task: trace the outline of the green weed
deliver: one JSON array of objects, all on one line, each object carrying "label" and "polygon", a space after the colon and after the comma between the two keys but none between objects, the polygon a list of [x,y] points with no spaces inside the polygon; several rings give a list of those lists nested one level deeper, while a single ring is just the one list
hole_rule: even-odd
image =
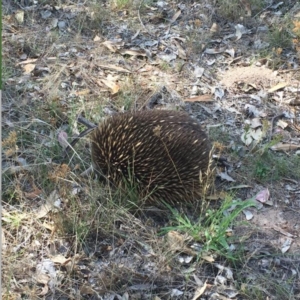
[{"label": "green weed", "polygon": [[174,221],[174,225],[170,227],[166,227],[162,229],[161,233],[165,233],[172,230],[176,230],[190,235],[195,241],[202,242],[203,246],[202,250],[206,252],[211,250],[216,252],[225,256],[230,256],[227,232],[229,228],[240,213],[245,209],[256,205],[253,200],[239,201],[235,201],[228,195],[223,202],[220,208],[215,210],[209,209],[205,212],[205,217],[195,222],[191,221],[186,215],[182,215],[174,209],[167,205],[167,206],[172,213]]}]

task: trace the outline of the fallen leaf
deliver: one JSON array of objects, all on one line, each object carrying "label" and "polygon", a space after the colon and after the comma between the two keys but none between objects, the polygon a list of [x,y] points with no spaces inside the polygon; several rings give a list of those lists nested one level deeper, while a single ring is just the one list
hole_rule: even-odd
[{"label": "fallen leaf", "polygon": [[226,173],[225,172],[221,172],[217,175],[222,179],[230,182],[234,182],[235,180]]},{"label": "fallen leaf", "polygon": [[46,202],[46,203],[42,205],[36,214],[36,218],[40,219],[41,218],[45,217],[50,211],[56,207],[57,209],[57,205],[56,204],[59,199],[60,201],[60,198],[58,193],[55,189],[54,191],[52,191],[50,195],[47,197]]},{"label": "fallen leaf", "polygon": [[270,196],[270,193],[267,187],[266,189],[265,189],[261,191],[256,195],[255,199],[263,203],[267,202],[268,201]]},{"label": "fallen leaf", "polygon": [[112,94],[114,95],[114,94],[118,93],[118,92],[120,88],[120,86],[115,82],[108,80],[104,79],[100,80],[108,87],[112,90]]},{"label": "fallen leaf", "polygon": [[32,199],[30,200],[37,198],[40,194],[41,196],[42,191],[39,189],[34,185],[34,190],[31,192],[24,192],[24,194],[27,199]]},{"label": "fallen leaf", "polygon": [[187,57],[186,58],[186,53],[182,46],[181,46],[179,42],[174,39],[173,41],[175,44],[178,51],[178,56],[183,59],[185,60]]},{"label": "fallen leaf", "polygon": [[[27,64],[32,63],[37,61],[37,59],[28,59],[28,60],[17,63],[16,66],[19,65]],[[57,59],[56,56],[55,59]]]},{"label": "fallen leaf", "polygon": [[98,64],[97,66],[104,69],[112,70],[114,71],[127,73],[131,73],[132,72],[124,68],[118,66],[112,65],[106,65]]},{"label": "fallen leaf", "polygon": [[257,141],[260,141],[262,138],[264,133],[263,132],[261,128],[257,128],[259,129],[254,130],[256,129],[250,129],[249,132],[250,133],[252,138]]},{"label": "fallen leaf", "polygon": [[118,49],[117,45],[110,41],[106,41],[101,44],[103,45],[109,49],[110,51],[114,53],[118,51]]},{"label": "fallen leaf", "polygon": [[163,61],[170,62],[173,60],[175,60],[177,56],[175,53],[170,53],[168,54],[164,53],[160,53],[156,56],[159,58],[163,60]]},{"label": "fallen leaf", "polygon": [[277,126],[278,126],[283,129],[286,129],[284,128],[288,127],[288,123],[283,121],[284,120],[280,120],[277,122]]},{"label": "fallen leaf", "polygon": [[93,40],[93,41],[97,42],[101,40],[101,38],[97,35],[96,35]]},{"label": "fallen leaf", "polygon": [[243,212],[246,218],[246,220],[251,220],[253,217],[252,211],[251,213],[249,210],[244,210],[241,212]]},{"label": "fallen leaf", "polygon": [[206,255],[201,255],[201,258],[206,261],[211,263],[215,261],[216,260],[212,257],[214,256]]},{"label": "fallen leaf", "polygon": [[91,93],[91,90],[89,89],[82,89],[84,90],[77,91],[74,93],[78,96],[83,96],[87,95]]},{"label": "fallen leaf", "polygon": [[186,102],[198,102],[196,101],[203,102],[212,102],[214,101],[213,97],[214,96],[210,94],[207,94],[203,95],[198,95],[200,96],[189,98],[183,100]]},{"label": "fallen leaf", "polygon": [[51,21],[51,28],[56,28],[58,24],[59,20],[57,18],[53,18]]},{"label": "fallen leaf", "polygon": [[227,53],[233,58],[235,57],[235,49],[233,48],[229,49],[228,49],[224,52]]},{"label": "fallen leaf", "polygon": [[49,289],[47,284],[44,284],[44,285],[40,293],[38,293],[39,296],[43,296],[47,294]]},{"label": "fallen leaf", "polygon": [[24,11],[20,10],[19,10],[15,12],[15,17],[17,21],[19,24],[23,24],[24,20]]},{"label": "fallen leaf", "polygon": [[220,28],[218,24],[214,22],[211,27],[210,30],[211,32],[216,33],[220,31]]},{"label": "fallen leaf", "polygon": [[23,66],[24,74],[29,74],[34,70],[36,65],[34,64],[25,64],[27,65]]},{"label": "fallen leaf", "polygon": [[179,9],[174,15],[170,21],[170,24],[174,23],[181,14],[181,12]]},{"label": "fallen leaf", "polygon": [[276,151],[286,151],[295,150],[300,148],[300,145],[293,144],[287,143],[286,144],[282,143],[277,143],[279,144],[274,145],[271,147],[270,148],[271,150]]},{"label": "fallen leaf", "polygon": [[193,73],[194,73],[194,74],[197,78],[201,78],[205,70],[204,68],[197,66],[196,66]]},{"label": "fallen leaf", "polygon": [[251,128],[255,129],[262,126],[262,124],[260,120],[260,118],[253,118],[251,121]]},{"label": "fallen leaf", "polygon": [[54,263],[58,263],[62,265],[66,264],[67,262],[71,260],[71,258],[65,258],[63,255],[59,254],[53,257],[51,257],[51,259]]},{"label": "fallen leaf", "polygon": [[252,186],[248,185],[244,185],[243,184],[236,186],[228,187],[227,190],[239,189],[246,188],[252,188]]},{"label": "fallen leaf", "polygon": [[139,50],[123,49],[125,50],[120,50],[120,53],[123,55],[127,54],[128,55],[137,56],[141,56],[146,57],[147,55],[145,51],[143,50]]},{"label": "fallen leaf", "polygon": [[280,83],[279,83],[276,85],[272,87],[268,90],[268,93],[271,93],[281,89],[287,86],[289,84],[286,82],[282,82]]},{"label": "fallen leaf", "polygon": [[194,295],[192,299],[192,300],[196,300],[197,299],[204,293],[207,287],[207,283],[205,282],[202,287],[197,287],[196,292],[195,290]]},{"label": "fallen leaf", "polygon": [[252,142],[253,140],[251,136],[250,132],[244,132],[241,137],[242,142],[247,146],[249,146]]},{"label": "fallen leaf", "polygon": [[290,248],[291,244],[292,244],[293,240],[288,238],[289,239],[286,239],[282,246],[281,251],[282,253],[286,253]]},{"label": "fallen leaf", "polygon": [[292,234],[289,234],[291,233],[285,231],[278,227],[274,225],[273,228],[274,230],[290,238],[292,238],[296,236]]},{"label": "fallen leaf", "polygon": [[170,250],[176,252],[174,251],[182,250],[185,246],[185,240],[184,236],[179,233],[175,231],[171,231],[166,235],[169,247]]},{"label": "fallen leaf", "polygon": [[46,222],[45,221],[42,225],[42,226],[52,232],[54,232],[54,231],[56,227],[53,225]]},{"label": "fallen leaf", "polygon": [[36,218],[39,219],[44,217],[52,210],[53,206],[51,204],[47,203],[41,206],[36,214]]},{"label": "fallen leaf", "polygon": [[208,48],[204,50],[204,53],[209,54],[213,54],[211,55],[215,54],[218,54],[223,53],[226,49],[225,47],[222,47],[218,48]]},{"label": "fallen leaf", "polygon": [[7,248],[8,244],[7,246],[5,235],[3,228],[2,227],[1,234],[1,244],[2,248],[1,248],[3,252],[5,252]]},{"label": "fallen leaf", "polygon": [[250,32],[245,26],[241,24],[237,24],[236,26],[235,24],[236,33],[235,31],[236,38],[237,36],[236,40],[238,40],[243,36],[241,35],[246,34]]},{"label": "fallen leaf", "polygon": [[178,289],[172,289],[171,292],[170,297],[171,295],[171,298],[177,297],[176,298],[183,294],[183,292]]}]

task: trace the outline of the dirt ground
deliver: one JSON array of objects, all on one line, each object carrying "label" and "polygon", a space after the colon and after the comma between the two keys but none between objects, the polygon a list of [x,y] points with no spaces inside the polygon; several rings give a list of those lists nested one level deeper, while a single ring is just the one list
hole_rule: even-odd
[{"label": "dirt ground", "polygon": [[[159,1],[39,1],[31,0],[15,1],[5,0],[2,4],[2,276],[2,299],[300,299],[300,68],[300,4],[296,1]],[[74,148],[74,155],[63,157],[66,144],[86,128],[77,122],[79,114],[95,124],[113,113],[143,109],[169,109],[184,110],[198,120],[214,145],[215,156],[223,158],[215,161],[215,183],[206,196],[218,208],[227,196],[241,202],[251,198],[257,206],[246,208],[229,227],[227,234],[229,248],[225,251],[202,251],[206,245],[203,231],[196,236],[179,229],[167,211],[141,209],[134,213],[124,207],[120,195],[113,195],[107,186],[98,184],[90,175],[83,174],[91,164],[88,137],[84,137]],[[163,227],[173,227],[168,233],[160,233]],[[194,210],[190,220],[195,220]]]}]

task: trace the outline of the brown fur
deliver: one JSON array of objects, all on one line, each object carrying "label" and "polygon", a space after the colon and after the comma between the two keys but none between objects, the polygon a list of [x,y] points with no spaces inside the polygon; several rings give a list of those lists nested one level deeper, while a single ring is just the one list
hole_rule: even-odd
[{"label": "brown fur", "polygon": [[140,198],[149,196],[149,200],[156,201],[163,200],[170,203],[190,201],[201,194],[200,171],[203,178],[208,170],[210,146],[206,135],[201,129],[199,124],[185,113],[172,111],[141,111],[141,112],[117,114],[105,120],[92,134],[91,141],[92,159],[94,167],[111,182],[117,186],[124,186],[124,180],[137,185]]}]

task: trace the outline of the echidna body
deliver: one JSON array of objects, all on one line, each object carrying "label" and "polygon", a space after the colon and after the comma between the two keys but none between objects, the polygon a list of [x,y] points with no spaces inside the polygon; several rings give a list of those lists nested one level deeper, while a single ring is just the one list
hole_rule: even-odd
[{"label": "echidna body", "polygon": [[118,114],[111,116],[103,122],[93,131],[91,139],[91,149],[94,168],[107,178],[115,185],[125,187],[124,183],[134,183],[137,187],[140,198],[146,198],[158,202],[162,200],[171,203],[190,201],[200,196],[201,188],[201,180],[208,170],[210,149],[206,134],[202,131],[199,124],[185,113],[172,111],[141,111],[141,112]]}]

